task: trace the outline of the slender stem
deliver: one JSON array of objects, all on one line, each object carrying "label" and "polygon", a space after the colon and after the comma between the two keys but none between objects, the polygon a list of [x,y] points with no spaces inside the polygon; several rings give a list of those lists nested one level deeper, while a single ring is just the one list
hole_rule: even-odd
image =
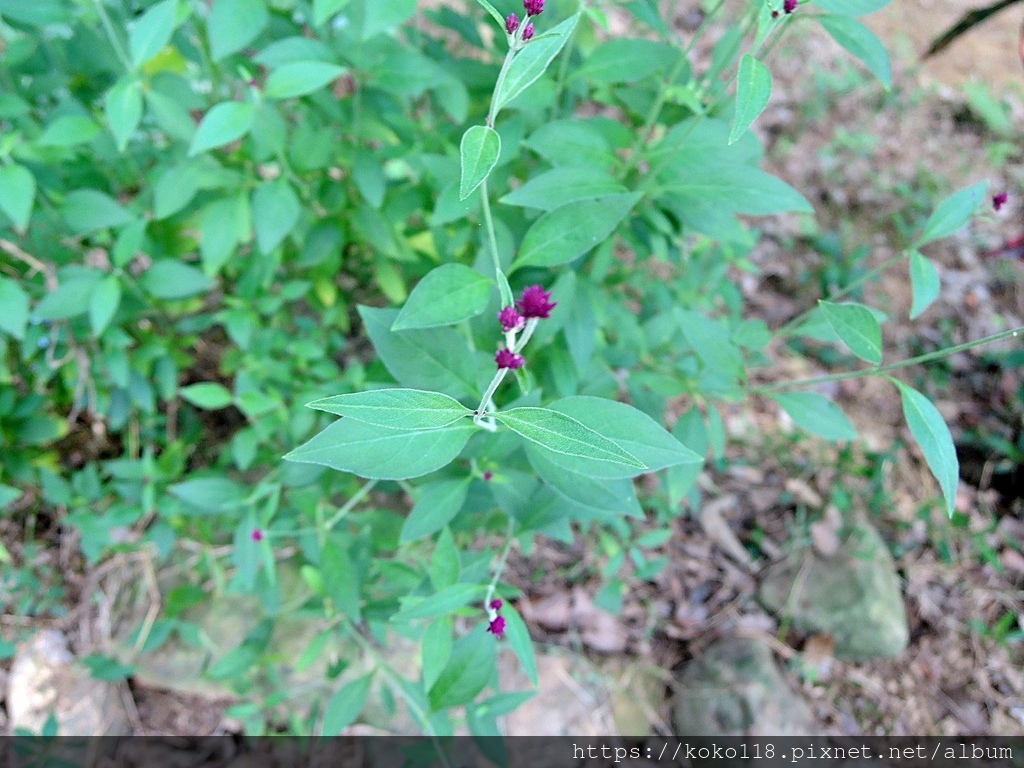
[{"label": "slender stem", "polygon": [[539,322],[539,319],[535,317],[531,317],[527,321],[522,335],[515,347],[513,351],[517,354],[521,352],[533,335]]},{"label": "slender stem", "polygon": [[490,604],[494,594],[497,584],[500,579],[505,567],[510,550],[515,540],[513,536],[514,528],[514,519],[510,514],[508,521],[505,544],[498,563],[487,590],[484,603],[489,614],[491,613]]},{"label": "slender stem", "polygon": [[493,265],[501,296],[502,307],[513,305],[513,298],[506,288],[507,281],[502,280],[499,276],[502,272],[495,231],[489,200],[489,195],[486,178],[480,186],[485,225],[489,242]]},{"label": "slender stem", "polygon": [[517,31],[506,55],[499,73],[492,96],[486,122],[487,126],[493,129],[499,110],[498,101],[498,97],[508,72],[510,66],[518,50],[519,42],[519,37],[529,18],[525,18]]},{"label": "slender stem", "polygon": [[1024,333],[1024,326],[1015,329],[1009,330],[951,347],[929,353],[888,365],[800,380],[785,382],[781,382],[748,389],[750,393],[764,393],[782,389],[801,388],[829,382],[882,374],[892,371],[942,358],[973,347],[987,344]]},{"label": "slender stem", "polygon": [[509,370],[506,368],[499,368],[493,378],[482,398],[476,414],[474,420],[479,425],[487,412],[488,405],[495,392]]},{"label": "slender stem", "polygon": [[366,483],[354,494],[350,498],[338,511],[333,517],[326,522],[325,529],[330,530],[347,515],[370,493],[377,483],[378,479],[371,479]]}]

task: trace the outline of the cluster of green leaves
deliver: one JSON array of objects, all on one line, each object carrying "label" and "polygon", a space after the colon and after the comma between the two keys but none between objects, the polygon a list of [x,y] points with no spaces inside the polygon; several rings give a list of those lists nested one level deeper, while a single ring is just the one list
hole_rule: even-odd
[{"label": "cluster of green leaves", "polygon": [[[140,644],[148,652],[175,636],[189,644],[202,642],[187,610],[206,598],[202,584],[260,597],[268,621],[206,672],[250,695],[262,674],[272,622],[296,608],[324,625],[299,662],[366,651],[392,631],[423,643],[420,676],[352,675],[344,663],[329,666],[323,707],[293,729],[337,733],[357,718],[375,685],[388,687],[429,733],[453,733],[457,707],[473,734],[497,734],[496,719],[530,693],[500,691],[484,599],[516,594],[492,569],[495,552],[470,546],[487,533],[528,548],[538,535],[566,540],[596,527],[615,553],[604,575],[614,581],[629,558],[641,578],[654,578],[665,561],[642,556],[666,531],[633,543],[628,519],[701,502],[696,482],[706,455],[723,458],[725,432],[717,405],[748,397],[748,370],[765,364],[772,334],[763,321],[747,319],[733,270],[754,269],[747,258],[758,237],[746,218],[813,210],[801,193],[762,170],[762,148],[748,129],[770,100],[771,79],[762,54],[791,24],[764,2],[741,3],[751,24],[735,22],[699,68],[650,0],[625,2],[634,32],[612,38],[601,8],[551,0],[531,41],[506,58],[500,23],[511,2],[417,12],[413,0],[183,0],[14,3],[0,0],[0,128],[0,510],[45,512],[76,531],[91,562],[137,546],[171,559],[182,541],[232,545],[225,560],[208,554]],[[488,430],[478,422],[502,337],[496,316],[518,290],[537,283],[549,287],[558,309],[531,334],[526,367],[497,390]],[[840,345],[874,366],[883,360],[879,313],[854,302],[823,301],[791,333]],[[816,0],[800,8],[887,84],[888,57],[858,18],[888,0]],[[964,225],[985,192],[978,186],[940,205],[908,249],[917,316],[937,296],[937,274],[918,249]],[[899,382],[908,422],[951,504],[957,461],[946,426],[924,396]],[[835,404],[814,391],[772,394],[796,423],[827,439],[851,440],[857,432]],[[512,606],[505,607],[509,643],[534,685],[538,676],[528,632]],[[282,598],[283,540],[301,575],[300,597]],[[631,478],[659,472],[661,495],[640,499]],[[693,403],[669,432],[663,426],[667,403],[683,395]],[[371,488],[415,501],[407,515],[368,496]],[[239,710],[258,731],[264,714],[256,702]],[[97,668],[130,675],[130,667],[95,660]]]}]

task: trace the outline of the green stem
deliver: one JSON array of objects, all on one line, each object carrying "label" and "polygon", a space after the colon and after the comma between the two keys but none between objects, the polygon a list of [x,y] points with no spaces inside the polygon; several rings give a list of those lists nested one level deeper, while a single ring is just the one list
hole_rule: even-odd
[{"label": "green stem", "polygon": [[1018,335],[1024,333],[1024,326],[1018,328],[1002,332],[976,340],[922,355],[899,362],[867,369],[787,382],[783,382],[750,388],[749,392],[759,394],[783,389],[800,388],[830,382],[881,374],[948,356],[975,347]]},{"label": "green stem", "polygon": [[503,272],[501,266],[494,225],[489,200],[489,195],[486,177],[480,185],[481,197],[485,223],[496,279],[498,283],[502,307],[511,306],[514,302],[510,291],[507,286],[507,280],[500,279]]},{"label": "green stem", "polygon": [[513,536],[514,528],[514,518],[510,515],[508,521],[506,536],[506,541],[497,566],[488,587],[484,603],[489,613],[489,607],[495,591],[497,584],[500,579],[505,567],[510,550],[515,540]]},{"label": "green stem", "polygon": [[371,479],[366,483],[354,494],[350,498],[325,525],[326,530],[330,530],[356,507],[373,489],[378,482],[378,479]]},{"label": "green stem", "polygon": [[499,368],[493,378],[482,398],[476,414],[473,420],[479,425],[487,412],[488,403],[503,380],[508,371],[508,368]]}]

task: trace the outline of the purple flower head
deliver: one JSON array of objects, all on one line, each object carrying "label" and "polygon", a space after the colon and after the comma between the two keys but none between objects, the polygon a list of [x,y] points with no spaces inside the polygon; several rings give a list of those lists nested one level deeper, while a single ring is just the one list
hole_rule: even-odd
[{"label": "purple flower head", "polygon": [[493,599],[489,604],[489,608],[495,611],[498,611],[502,608],[503,604],[502,600],[498,599]]},{"label": "purple flower head", "polygon": [[483,477],[484,481],[490,481],[493,477],[494,476],[493,472],[488,470],[483,473]]},{"label": "purple flower head", "polygon": [[495,635],[496,639],[504,639],[506,628],[506,622],[505,618],[501,616],[498,616],[490,621],[488,626],[487,631]]},{"label": "purple flower head", "polygon": [[1008,194],[1006,191],[1002,191],[992,197],[992,202],[994,209],[998,212],[1008,201]]},{"label": "purple flower head", "polygon": [[556,307],[558,303],[551,303],[551,294],[539,285],[532,285],[524,289],[517,304],[522,315],[528,318],[534,318],[545,319],[550,317],[550,312]]},{"label": "purple flower head", "polygon": [[524,0],[523,4],[526,11],[529,16],[538,16],[543,12],[544,8],[545,0]]},{"label": "purple flower head", "polygon": [[495,356],[495,361],[499,369],[506,369],[515,370],[521,368],[525,363],[523,356],[515,353],[507,349],[500,349]]},{"label": "purple flower head", "polygon": [[508,306],[501,310],[498,315],[503,331],[506,333],[522,330],[525,324],[525,317],[518,312],[513,306]]},{"label": "purple flower head", "polygon": [[798,0],[784,0],[783,5],[783,9],[786,14],[790,14],[795,11],[798,5]]},{"label": "purple flower head", "polygon": [[514,34],[520,25],[520,21],[518,17],[515,13],[511,13],[506,17],[505,24],[505,29],[508,34]]},{"label": "purple flower head", "polygon": [[525,42],[530,40],[534,35],[534,25],[531,23],[527,23],[523,30],[522,35],[522,40]]},{"label": "purple flower head", "polygon": [[264,538],[264,533],[260,528],[256,528],[251,531],[250,538],[253,542],[261,542]]}]

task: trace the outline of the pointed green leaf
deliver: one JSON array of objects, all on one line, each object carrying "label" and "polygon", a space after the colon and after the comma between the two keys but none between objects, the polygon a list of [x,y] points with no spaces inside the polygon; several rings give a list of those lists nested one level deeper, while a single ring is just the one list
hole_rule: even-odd
[{"label": "pointed green leaf", "polygon": [[142,276],[139,282],[141,286],[157,299],[178,300],[191,297],[207,290],[213,286],[213,282],[198,269],[190,265],[165,259],[157,262]]},{"label": "pointed green leaf", "polygon": [[772,76],[767,67],[750,54],[745,54],[741,60],[737,81],[737,94],[734,120],[729,137],[729,144],[733,144],[740,138],[763,111],[769,102],[772,88]]},{"label": "pointed green leaf", "polygon": [[910,263],[910,273],[912,288],[912,305],[909,318],[913,320],[919,316],[938,298],[941,287],[940,275],[934,265],[918,251],[914,251],[911,256]]},{"label": "pointed green leaf", "polygon": [[504,20],[502,16],[488,0],[476,0],[477,3],[487,11],[502,29],[504,29]]},{"label": "pointed green leaf", "polygon": [[232,404],[233,397],[230,391],[222,385],[214,382],[201,382],[181,388],[180,393],[185,400],[202,409],[214,410],[226,407]]},{"label": "pointed green leaf", "polygon": [[438,678],[450,658],[453,645],[452,634],[452,622],[450,617],[440,617],[432,622],[424,633],[422,641],[421,654],[421,664],[424,687],[428,692]]},{"label": "pointed green leaf", "polygon": [[270,19],[265,0],[215,0],[207,24],[212,60],[218,61],[240,50],[248,45],[266,28]]},{"label": "pointed green leaf", "polygon": [[550,211],[567,204],[584,200],[590,200],[626,192],[626,188],[616,180],[608,171],[598,168],[581,166],[577,167],[557,167],[533,177],[524,184],[500,199],[503,204],[534,208]]},{"label": "pointed green leaf", "polygon": [[477,125],[469,128],[463,135],[460,145],[461,171],[460,192],[460,200],[464,200],[486,179],[497,162],[501,149],[500,135],[490,127]]},{"label": "pointed green leaf", "polygon": [[894,0],[810,0],[825,12],[858,17],[870,14],[882,9],[891,4]]},{"label": "pointed green leaf", "polygon": [[36,183],[33,175],[28,169],[20,165],[11,164],[0,166],[0,208],[18,229],[27,229],[33,207],[36,188]]},{"label": "pointed green leaf", "polygon": [[350,555],[346,542],[340,536],[335,535],[327,539],[321,552],[320,569],[325,591],[337,610],[353,621],[358,623],[361,613],[360,585],[355,565]]},{"label": "pointed green leaf", "polygon": [[959,464],[952,436],[939,411],[923,394],[895,379],[889,379],[900,389],[904,416],[911,433],[921,450],[931,471],[938,481],[945,501],[947,514],[952,517],[954,511],[959,479]]},{"label": "pointed green leaf", "polygon": [[438,711],[464,705],[470,702],[481,692],[493,675],[497,655],[495,638],[486,632],[486,627],[480,624],[471,633],[459,639],[454,645],[449,661],[428,694],[431,710]]},{"label": "pointed green leaf", "polygon": [[122,80],[107,92],[105,99],[104,110],[108,125],[114,137],[119,152],[124,152],[129,140],[135,132],[141,120],[143,109],[143,98],[141,84],[135,80]]},{"label": "pointed green leaf", "polygon": [[531,41],[516,55],[508,69],[506,76],[495,98],[497,111],[501,109],[513,99],[525,90],[543,74],[551,62],[562,48],[575,27],[579,17],[577,13]]},{"label": "pointed green leaf", "polygon": [[421,619],[426,619],[449,614],[469,604],[473,601],[482,597],[486,592],[486,587],[476,584],[459,583],[445,588],[426,598],[414,597],[402,598],[402,609],[393,615],[392,621],[403,622]]},{"label": "pointed green leaf", "polygon": [[884,45],[869,28],[849,16],[820,14],[815,17],[832,38],[850,53],[862,61],[867,68],[882,83],[887,91],[891,88],[891,63],[889,55]]},{"label": "pointed green leaf", "polygon": [[427,537],[444,528],[459,512],[462,508],[468,492],[469,483],[466,478],[436,481],[422,486],[417,493],[416,503],[403,524],[400,536],[400,542],[405,543]]},{"label": "pointed green leaf", "polygon": [[851,440],[857,437],[856,429],[838,406],[823,395],[810,392],[795,392],[769,394],[770,398],[780,405],[796,425],[818,436],[828,440]]},{"label": "pointed green leaf", "polygon": [[492,288],[492,281],[471,268],[461,264],[441,265],[428,273],[415,287],[391,327],[395,331],[451,325],[482,313],[486,308]]},{"label": "pointed green leaf", "polygon": [[254,104],[230,101],[217,104],[207,112],[198,127],[189,149],[189,157],[194,156],[208,150],[228,144],[244,136],[251,127],[255,110]]},{"label": "pointed green leaf", "polygon": [[351,2],[351,0],[314,0],[313,5],[313,20],[314,26],[319,27],[321,26]]},{"label": "pointed green leaf", "polygon": [[265,91],[266,98],[281,99],[299,97],[321,89],[345,73],[345,68],[331,63],[313,60],[311,61],[297,61],[284,64],[272,72],[267,81]]},{"label": "pointed green leaf", "polygon": [[855,355],[873,364],[880,364],[882,360],[882,332],[878,321],[868,308],[856,303],[835,304],[827,301],[819,301],[819,307],[830,325],[839,337]]},{"label": "pointed green leaf", "polygon": [[100,229],[123,226],[133,219],[128,211],[110,196],[93,189],[82,189],[69,193],[65,199],[63,210],[64,217],[73,232],[79,236]]},{"label": "pointed green leaf", "polygon": [[569,416],[547,408],[523,407],[493,414],[497,420],[521,436],[553,452],[571,456],[600,460],[642,469],[647,467],[612,440]]},{"label": "pointed green leaf", "polygon": [[0,330],[19,340],[23,340],[29,317],[30,300],[28,296],[20,285],[13,280],[0,276],[0,326]]},{"label": "pointed green leaf", "polygon": [[36,141],[39,146],[58,147],[71,147],[91,141],[101,130],[99,126],[88,117],[81,115],[66,115],[59,118],[48,126],[44,132]]},{"label": "pointed green leaf", "polygon": [[450,396],[441,393],[410,389],[394,388],[352,393],[324,398],[306,404],[309,408],[355,419],[363,422],[393,429],[410,430],[430,430],[450,425],[473,412]]},{"label": "pointed green leaf", "polygon": [[90,321],[94,336],[98,338],[110,323],[120,304],[122,292],[120,280],[115,275],[108,275],[99,282],[94,289],[90,300],[89,313]]},{"label": "pointed green leaf", "polygon": [[279,245],[298,223],[301,211],[301,204],[298,197],[288,182],[282,179],[260,185],[253,194],[252,203],[252,215],[257,245],[262,254],[269,254]]},{"label": "pointed green leaf", "polygon": [[137,68],[157,55],[169,42],[176,25],[178,0],[164,0],[149,8],[135,23],[129,33],[129,47],[132,63]]},{"label": "pointed green leaf", "polygon": [[589,251],[607,238],[627,215],[641,197],[640,192],[604,196],[600,199],[579,201],[562,206],[540,217],[530,228],[524,237],[518,258],[513,269],[529,266],[553,267],[570,262]]},{"label": "pointed green leaf", "polygon": [[[22,491],[16,488],[2,484],[0,484],[0,509],[3,509],[8,506],[21,497]],[[2,551],[2,545],[0,545],[0,551]]]},{"label": "pointed green leaf", "polygon": [[323,726],[321,732],[323,736],[338,736],[350,725],[355,721],[365,706],[374,673],[370,673],[345,685],[336,692],[327,703],[324,714]]},{"label": "pointed green leaf", "polygon": [[522,665],[523,670],[533,685],[538,686],[538,673],[534,647],[527,628],[521,617],[513,606],[506,604],[502,609],[502,614],[506,620],[506,633],[510,646]]},{"label": "pointed green leaf", "polygon": [[919,248],[927,243],[952,235],[966,225],[986,195],[988,187],[988,182],[982,182],[958,191],[945,199],[938,205],[925,224],[923,230],[914,247]]},{"label": "pointed green leaf", "polygon": [[457,457],[470,437],[478,429],[473,425],[458,424],[433,430],[408,432],[367,424],[351,419],[341,419],[284,457],[286,460],[321,465],[373,479],[402,479],[420,476],[444,467]]}]

